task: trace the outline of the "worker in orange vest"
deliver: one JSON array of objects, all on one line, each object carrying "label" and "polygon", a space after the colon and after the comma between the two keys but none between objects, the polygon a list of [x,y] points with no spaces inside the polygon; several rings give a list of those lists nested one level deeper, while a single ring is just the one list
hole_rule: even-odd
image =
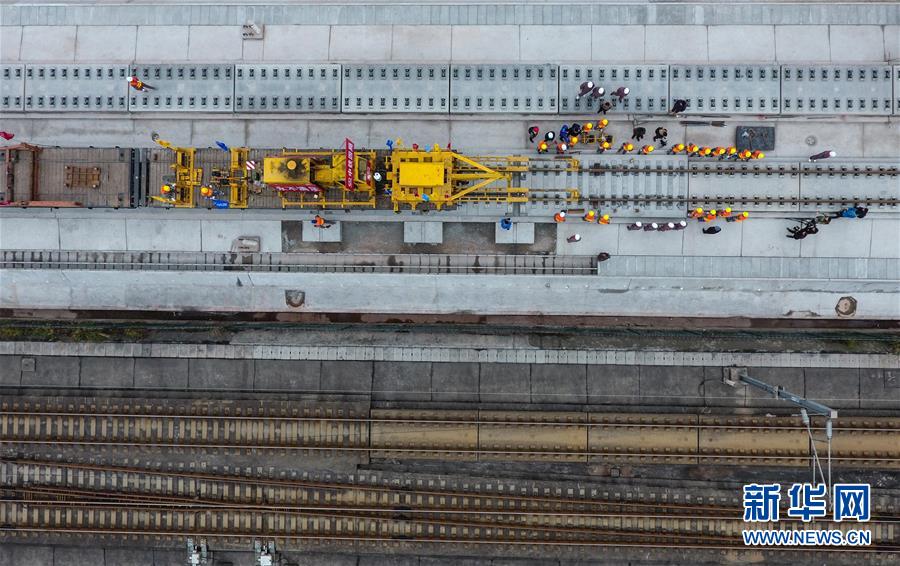
[{"label": "worker in orange vest", "polygon": [[202,197],[207,198],[212,198],[213,194],[213,192],[212,188],[206,186],[202,186],[200,190],[200,193]]},{"label": "worker in orange vest", "polygon": [[711,148],[707,147],[703,147],[698,151],[699,156],[703,157],[707,157],[711,154],[712,150]]},{"label": "worker in orange vest", "polygon": [[699,218],[703,217],[704,213],[703,209],[698,207],[692,211],[691,210],[690,217],[693,218]]},{"label": "worker in orange vest", "polygon": [[554,216],[554,218],[555,222],[560,223],[565,222],[566,218],[566,212],[564,211],[558,211]]},{"label": "worker in orange vest", "polygon": [[741,151],[738,156],[738,159],[743,160],[745,161],[750,159],[752,155],[752,152],[748,149],[744,149],[746,150]]},{"label": "worker in orange vest", "polygon": [[756,150],[751,154],[751,158],[757,160],[762,159],[766,156],[765,155],[762,151]]},{"label": "worker in orange vest", "polygon": [[712,151],[712,155],[713,157],[717,157],[719,158],[726,153],[726,149],[724,147],[716,146]]},{"label": "worker in orange vest", "polygon": [[173,189],[170,185],[166,184],[165,184],[161,186],[161,193],[166,197],[172,197]]},{"label": "worker in orange vest", "polygon": [[640,153],[644,155],[648,155],[654,151],[655,149],[656,148],[652,145],[645,145],[640,149]]},{"label": "worker in orange vest", "polygon": [[603,224],[609,224],[610,222],[610,217],[608,214],[604,214],[598,219],[598,223]]},{"label": "worker in orange vest", "polygon": [[749,212],[745,211],[733,217],[727,218],[726,217],[726,221],[731,222],[741,222],[745,220],[749,217]]},{"label": "worker in orange vest", "polygon": [[128,76],[127,79],[130,86],[136,90],[143,92],[149,90],[155,90],[155,87],[150,86],[134,76]]},{"label": "worker in orange vest", "polygon": [[313,225],[317,228],[327,228],[331,226],[331,224],[328,224],[324,218],[317,214],[312,221]]},{"label": "worker in orange vest", "polygon": [[688,143],[687,148],[688,155],[693,155],[698,154],[700,147],[695,144],[689,144]]},{"label": "worker in orange vest", "polygon": [[592,122],[586,122],[582,127],[582,131],[584,132],[588,132],[592,131],[594,126]]},{"label": "worker in orange vest", "polygon": [[557,154],[563,154],[568,150],[568,146],[566,143],[562,142],[558,142],[556,146]]},{"label": "worker in orange vest", "polygon": [[686,147],[684,143],[678,143],[680,144],[676,144],[669,149],[668,153],[677,155],[684,151],[685,151]]},{"label": "worker in orange vest", "polygon": [[634,148],[633,144],[629,142],[624,142],[620,147],[618,153],[623,154],[625,154],[631,152]]},{"label": "worker in orange vest", "polygon": [[607,127],[609,123],[609,120],[604,118],[604,119],[599,120],[596,125],[596,128],[601,131]]},{"label": "worker in orange vest", "polygon": [[717,216],[717,212],[714,208],[705,214],[702,219],[697,219],[704,222],[711,222],[715,220]]},{"label": "worker in orange vest", "polygon": [[726,207],[725,209],[718,214],[718,216],[726,219],[727,221],[732,215],[732,210],[730,207]]},{"label": "worker in orange vest", "polygon": [[546,141],[541,141],[538,145],[537,149],[539,154],[540,153],[547,153],[548,149],[548,145]]},{"label": "worker in orange vest", "polygon": [[597,152],[599,153],[603,153],[608,150],[611,149],[611,143],[606,139],[605,139],[600,142]]},{"label": "worker in orange vest", "polygon": [[586,214],[583,215],[583,220],[587,222],[592,222],[595,220],[596,216],[596,212],[593,210],[588,210]]},{"label": "worker in orange vest", "polygon": [[569,139],[569,144],[572,148],[573,147],[577,144],[579,140],[577,136],[571,136]]},{"label": "worker in orange vest", "polygon": [[726,150],[726,154],[722,158],[732,159],[737,157],[738,152],[737,148],[733,146],[729,146]]}]

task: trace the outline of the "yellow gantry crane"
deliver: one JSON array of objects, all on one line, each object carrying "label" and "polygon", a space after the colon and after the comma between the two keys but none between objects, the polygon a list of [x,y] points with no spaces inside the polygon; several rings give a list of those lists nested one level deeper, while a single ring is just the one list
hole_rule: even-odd
[{"label": "yellow gantry crane", "polygon": [[282,207],[309,207],[332,208],[365,207],[375,208],[376,200],[373,173],[376,157],[376,151],[356,151],[351,142],[345,149],[316,151],[283,149],[282,155],[264,158],[263,181],[280,195]]},{"label": "yellow gantry crane", "polygon": [[175,155],[175,159],[171,167],[175,173],[175,181],[173,185],[166,184],[162,186],[162,196],[150,195],[153,200],[180,208],[194,208],[195,190],[202,182],[202,169],[195,167],[196,148],[189,148],[175,147],[171,143],[161,139],[156,135],[152,138],[157,144],[166,149],[171,149]]},{"label": "yellow gantry crane", "polygon": [[445,150],[436,145],[429,151],[400,148],[391,151],[386,163],[393,207],[395,212],[405,205],[414,208],[423,202],[432,204],[439,210],[445,206],[472,202],[495,203],[522,203],[528,201],[528,188],[513,186],[513,173],[528,172],[529,157],[519,156],[465,156],[449,149]]}]

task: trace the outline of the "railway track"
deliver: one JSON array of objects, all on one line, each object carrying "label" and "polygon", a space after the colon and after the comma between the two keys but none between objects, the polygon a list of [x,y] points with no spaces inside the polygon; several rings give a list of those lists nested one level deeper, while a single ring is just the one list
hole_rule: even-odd
[{"label": "railway track", "polygon": [[[806,467],[812,452],[806,428],[795,417],[730,417],[702,415],[633,414],[473,411],[371,410],[365,413],[337,408],[310,407],[277,413],[261,407],[221,412],[157,405],[127,400],[106,405],[51,401],[4,400],[0,404],[0,440],[9,451],[92,447],[105,450],[180,449],[234,451],[259,450],[285,453],[342,453],[377,459],[432,459],[466,461],[539,461],[608,463],[769,466]],[[832,466],[900,470],[900,418],[841,418],[835,426],[832,447]],[[821,436],[823,430],[817,426],[813,431]]]},{"label": "railway track", "polygon": [[290,272],[340,272],[444,274],[587,275],[596,273],[597,259],[592,256],[528,255],[400,254],[253,253],[175,252],[101,252],[27,250],[0,252],[0,269],[57,269],[201,271]]},{"label": "railway track", "polygon": [[[524,544],[528,542],[564,546],[632,545],[654,547],[729,548],[742,546],[740,531],[746,527],[738,507],[653,501],[620,501],[571,495],[553,496],[514,491],[508,494],[487,491],[459,491],[284,480],[251,479],[182,472],[165,472],[63,463],[12,461],[2,462],[3,498],[0,502],[0,520],[8,534],[29,536],[39,532],[56,534],[179,535],[186,533],[214,538],[263,536],[288,541],[334,541],[414,543]],[[897,551],[898,518],[875,502],[875,518],[865,526],[872,532],[873,544],[867,551]],[[847,530],[850,525],[819,522],[815,527]],[[780,528],[801,529],[804,524],[788,520]]]}]

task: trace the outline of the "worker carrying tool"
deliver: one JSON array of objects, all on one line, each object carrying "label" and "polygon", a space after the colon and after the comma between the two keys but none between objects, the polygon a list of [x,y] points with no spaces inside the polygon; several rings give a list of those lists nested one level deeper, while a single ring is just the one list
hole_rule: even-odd
[{"label": "worker carrying tool", "polygon": [[155,88],[142,81],[134,76],[128,76],[127,79],[130,86],[131,87],[138,91],[144,92],[150,90],[155,90]]}]

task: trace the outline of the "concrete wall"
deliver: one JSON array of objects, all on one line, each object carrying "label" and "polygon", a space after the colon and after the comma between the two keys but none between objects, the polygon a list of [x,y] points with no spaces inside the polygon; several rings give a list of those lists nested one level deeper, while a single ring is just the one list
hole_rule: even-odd
[{"label": "concrete wall", "polygon": [[739,62],[817,63],[880,62],[900,60],[900,25],[887,25],[299,25],[267,24],[263,40],[242,40],[240,25],[130,25],[108,26],[91,25],[3,25],[0,29],[0,62],[112,63],[117,62],[276,62],[285,61],[346,62],[479,62],[504,61],[515,62],[716,63]]}]

